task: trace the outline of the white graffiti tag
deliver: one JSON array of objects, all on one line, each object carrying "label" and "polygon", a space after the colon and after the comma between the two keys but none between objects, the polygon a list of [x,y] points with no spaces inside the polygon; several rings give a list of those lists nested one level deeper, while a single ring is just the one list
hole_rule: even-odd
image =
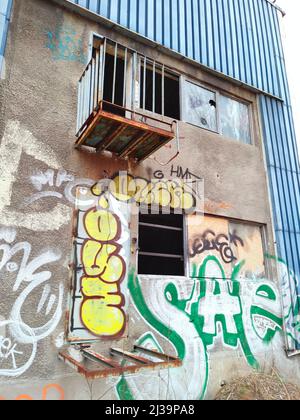
[{"label": "white graffiti tag", "polygon": [[[50,250],[46,251],[35,257],[32,257],[32,246],[27,242],[14,243],[17,235],[15,229],[2,228],[0,231],[0,280],[4,278],[6,283],[11,280],[13,293],[19,293],[13,304],[8,321],[3,324],[9,331],[10,337],[4,334],[0,330],[0,361],[5,362],[11,361],[12,369],[12,373],[6,369],[0,371],[0,376],[15,376],[24,373],[32,363],[33,359],[31,358],[26,362],[21,370],[18,368],[17,359],[23,360],[23,346],[31,345],[35,355],[37,343],[50,335],[57,327],[62,315],[62,310],[64,291],[63,283],[58,284],[57,290],[53,291],[49,283],[52,277],[52,272],[42,268],[61,260],[61,254]],[[30,313],[35,327],[29,325],[23,321],[24,313]],[[32,306],[31,296],[40,296],[36,303],[36,307]],[[24,354],[28,354],[28,351],[24,352]],[[8,239],[10,243],[6,243]]]},{"label": "white graffiti tag", "polygon": [[[28,345],[24,351],[18,350],[20,344],[15,340],[6,336],[7,337],[0,336],[0,366],[2,367],[3,363],[7,363],[9,365],[4,369],[0,368],[0,376],[11,377],[17,377],[22,375],[29,369],[33,362],[35,358],[37,350],[37,342],[35,338],[34,331],[30,327],[25,324],[19,324],[15,322],[10,320],[11,321],[4,321],[0,322],[0,329],[2,330],[7,328],[11,329],[15,327],[20,327],[24,331],[25,331],[28,338]],[[24,356],[25,351],[30,355]],[[21,361],[19,362],[18,357]]]},{"label": "white graffiti tag", "polygon": [[91,187],[96,182],[87,178],[76,178],[63,169],[59,169],[57,172],[51,169],[46,170],[48,171],[42,172],[40,171],[36,173],[30,178],[31,182],[34,187],[38,192],[34,194],[26,200],[26,204],[30,205],[39,200],[46,199],[50,197],[58,199],[66,199],[69,203],[74,204],[76,199],[76,188],[80,186],[84,186]]}]

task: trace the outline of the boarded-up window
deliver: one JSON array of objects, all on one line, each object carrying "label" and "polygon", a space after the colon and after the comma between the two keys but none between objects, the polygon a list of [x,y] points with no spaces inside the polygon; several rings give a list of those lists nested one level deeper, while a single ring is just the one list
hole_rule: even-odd
[{"label": "boarded-up window", "polygon": [[243,263],[239,272],[239,278],[257,279],[266,277],[266,273],[264,251],[262,236],[262,227],[255,225],[234,222],[227,219],[207,216],[202,219],[197,216],[188,216],[188,223],[189,248],[190,266],[190,271],[193,276],[206,257],[212,256],[218,259],[222,265],[227,278],[230,279],[234,268],[238,263]]}]

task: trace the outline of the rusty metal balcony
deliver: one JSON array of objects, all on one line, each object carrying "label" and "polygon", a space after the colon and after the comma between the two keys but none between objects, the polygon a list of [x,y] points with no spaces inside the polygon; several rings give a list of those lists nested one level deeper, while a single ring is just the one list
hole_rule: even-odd
[{"label": "rusty metal balcony", "polygon": [[[79,82],[78,97],[77,136],[76,147],[85,146],[93,148],[98,152],[108,151],[121,158],[133,159],[138,162],[145,159],[176,137],[177,133],[176,120],[164,116],[165,104],[164,94],[166,90],[165,83],[167,76],[164,66],[141,56],[135,52],[103,37],[93,51],[93,56],[85,70]],[[159,106],[161,117],[156,114]],[[149,97],[152,108],[149,113]],[[159,79],[159,86],[156,84]]]},{"label": "rusty metal balcony", "polygon": [[[103,110],[105,104],[115,107],[118,106],[102,101],[99,106],[99,110],[94,112],[87,122],[84,130],[76,142],[77,146],[83,145],[94,148],[99,152],[106,150],[116,155],[121,158],[131,158],[140,161],[144,160],[175,137],[172,124],[164,123],[166,129],[156,127],[149,122],[162,124],[162,122],[148,116],[120,107],[126,114],[130,114],[132,118],[128,118]],[[135,118],[140,117],[146,122],[141,122]]]}]

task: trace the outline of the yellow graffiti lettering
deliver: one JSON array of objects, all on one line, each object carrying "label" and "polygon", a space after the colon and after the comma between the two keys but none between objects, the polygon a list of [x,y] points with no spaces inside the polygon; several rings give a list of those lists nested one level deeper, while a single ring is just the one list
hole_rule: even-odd
[{"label": "yellow graffiti lettering", "polygon": [[91,209],[86,214],[84,218],[84,226],[89,238],[83,244],[81,257],[84,274],[81,279],[81,290],[83,298],[81,306],[81,319],[83,324],[91,334],[105,338],[109,337],[114,338],[121,334],[125,328],[125,315],[122,308],[124,304],[124,298],[120,290],[120,284],[124,278],[126,270],[126,265],[124,259],[120,256],[121,246],[117,241],[121,238],[121,222],[117,216],[106,210]]},{"label": "yellow graffiti lettering", "polygon": [[108,190],[113,197],[122,202],[135,202],[139,204],[152,205],[157,205],[161,207],[169,207],[173,209],[181,209],[186,211],[194,209],[196,202],[196,198],[191,191],[189,186],[183,181],[172,181],[156,180],[150,182],[142,178],[136,178],[126,173],[121,173],[109,182],[106,191],[103,187],[101,183],[95,185],[92,190],[93,194],[100,197],[99,205],[106,209],[107,205],[107,200],[103,198],[107,191]]},{"label": "yellow graffiti lettering", "polygon": [[100,297],[106,297],[109,295],[118,293],[118,288],[117,284],[109,284],[102,281],[98,278],[83,277],[81,280],[82,288],[82,294],[87,297],[99,296]]},{"label": "yellow graffiti lettering", "polygon": [[85,227],[88,235],[93,239],[97,241],[104,242],[108,242],[114,240],[118,240],[120,233],[120,226],[118,218],[113,214],[106,210],[102,210],[92,209],[86,214],[85,219]]},{"label": "yellow graffiti lettering", "polygon": [[118,307],[114,306],[108,306],[109,299],[90,299],[83,302],[81,309],[82,320],[87,329],[93,334],[98,336],[107,337],[114,337],[121,333],[124,327],[125,323],[125,316],[123,310]]}]

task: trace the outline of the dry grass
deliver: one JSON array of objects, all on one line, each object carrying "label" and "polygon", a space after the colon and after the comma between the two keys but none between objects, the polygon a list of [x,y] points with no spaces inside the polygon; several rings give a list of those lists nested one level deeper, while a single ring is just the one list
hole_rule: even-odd
[{"label": "dry grass", "polygon": [[237,379],[223,387],[217,396],[215,400],[294,400],[300,400],[300,388],[292,384],[284,383],[279,374],[274,369],[271,375],[265,375],[257,373],[250,375],[246,377]]}]

